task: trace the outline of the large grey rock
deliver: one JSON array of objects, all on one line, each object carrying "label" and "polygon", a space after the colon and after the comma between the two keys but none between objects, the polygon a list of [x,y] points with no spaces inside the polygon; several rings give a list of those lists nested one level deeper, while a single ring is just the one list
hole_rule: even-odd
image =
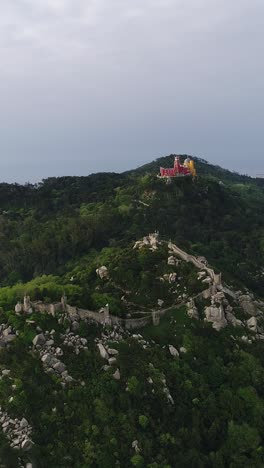
[{"label": "large grey rock", "polygon": [[106,350],[102,344],[100,343],[98,344],[97,345],[97,346],[99,350],[100,354],[103,359],[109,359],[109,356]]},{"label": "large grey rock", "polygon": [[101,278],[99,279],[108,279],[109,277],[109,273],[107,267],[103,265],[104,266],[102,266],[97,269],[96,270],[97,275]]},{"label": "large grey rock", "polygon": [[2,334],[5,338],[6,337],[11,334],[12,334],[12,327],[11,326],[7,327],[3,332]]},{"label": "large grey rock", "polygon": [[243,295],[239,297],[239,303],[243,310],[243,311],[249,315],[254,316],[256,315],[257,311],[253,302],[252,298],[248,295]]},{"label": "large grey rock", "polygon": [[66,366],[60,361],[58,362],[54,365],[53,364],[53,369],[57,372],[61,374],[62,373],[66,370]]},{"label": "large grey rock", "polygon": [[224,310],[222,306],[218,307],[212,305],[210,306],[205,308],[205,313],[206,317],[205,320],[212,323],[214,328],[218,331],[223,328],[227,326],[227,321],[225,317]]},{"label": "large grey rock", "polygon": [[78,322],[77,321],[73,321],[71,327],[73,331],[73,332],[77,332],[78,331],[80,326]]},{"label": "large grey rock", "polygon": [[119,381],[121,377],[120,371],[118,368],[113,375],[113,377],[114,379]]},{"label": "large grey rock", "polygon": [[112,348],[108,348],[108,349],[107,351],[109,355],[113,356],[117,356],[119,354],[118,351],[118,350]]},{"label": "large grey rock", "polygon": [[59,358],[58,360],[55,356],[51,355],[50,354],[51,358],[50,359],[49,366],[54,367],[56,363],[57,364],[59,361],[60,363]]},{"label": "large grey rock", "polygon": [[62,356],[63,354],[63,350],[59,347],[57,347],[55,351],[57,356]]},{"label": "large grey rock", "polygon": [[115,365],[117,361],[118,360],[114,357],[110,357],[112,358],[109,358],[108,362],[110,365],[111,366]]},{"label": "large grey rock", "polygon": [[44,354],[41,359],[41,360],[43,363],[44,364],[48,365],[46,366],[50,365],[52,359],[52,355],[48,353],[46,354]]},{"label": "large grey rock", "polygon": [[53,346],[54,344],[54,340],[50,339],[51,340],[46,341],[45,346],[49,347],[47,346]]},{"label": "large grey rock", "polygon": [[22,442],[21,447],[21,448],[23,451],[27,451],[31,449],[33,445],[33,443],[30,439],[26,439]]},{"label": "large grey rock", "polygon": [[6,345],[10,344],[12,342],[16,339],[16,335],[14,334],[10,335],[9,335],[2,338],[2,340],[5,344]]},{"label": "large grey rock", "polygon": [[36,335],[34,339],[33,340],[33,345],[35,346],[39,345],[41,346],[45,344],[46,340],[46,339],[43,333],[39,333],[41,334]]},{"label": "large grey rock", "polygon": [[17,314],[21,314],[23,311],[22,304],[19,302],[18,302],[15,307],[15,313]]},{"label": "large grey rock", "polygon": [[179,353],[178,351],[174,346],[170,345],[169,346],[169,350],[170,354],[174,357],[179,357]]},{"label": "large grey rock", "polygon": [[25,428],[28,427],[28,422],[24,417],[20,422],[20,426],[21,428]]},{"label": "large grey rock", "polygon": [[242,321],[236,318],[228,309],[227,307],[225,315],[227,322],[232,324],[234,326],[241,326],[243,325]]},{"label": "large grey rock", "polygon": [[252,317],[248,320],[247,321],[247,325],[250,330],[256,332],[258,331],[258,326],[256,317],[252,316],[254,317]]},{"label": "large grey rock", "polygon": [[73,382],[75,380],[70,376],[69,375],[65,377],[65,382],[68,384]]}]

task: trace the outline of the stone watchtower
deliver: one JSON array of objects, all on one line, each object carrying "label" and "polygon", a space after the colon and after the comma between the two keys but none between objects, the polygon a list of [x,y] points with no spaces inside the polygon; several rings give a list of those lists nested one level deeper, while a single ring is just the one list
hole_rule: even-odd
[{"label": "stone watchtower", "polygon": [[25,295],[24,297],[24,301],[23,308],[24,313],[29,314],[33,312],[32,306],[31,305],[30,296]]},{"label": "stone watchtower", "polygon": [[63,296],[61,298],[61,303],[63,312],[65,312],[67,308],[67,297],[64,293]]},{"label": "stone watchtower", "polygon": [[107,303],[106,305],[103,309],[104,317],[104,325],[111,325],[111,319],[109,310],[109,306]]}]

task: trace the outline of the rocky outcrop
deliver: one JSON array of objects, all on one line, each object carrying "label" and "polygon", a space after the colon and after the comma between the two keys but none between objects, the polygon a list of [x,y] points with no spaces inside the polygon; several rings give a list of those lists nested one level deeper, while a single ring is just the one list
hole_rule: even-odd
[{"label": "rocky outcrop", "polygon": [[108,360],[109,358],[109,356],[104,346],[100,343],[98,343],[97,346],[99,350],[101,358]]},{"label": "rocky outcrop", "polygon": [[168,257],[167,264],[171,266],[175,266],[177,267],[180,263],[181,261],[174,256],[172,255]]},{"label": "rocky outcrop", "polygon": [[140,449],[138,440],[134,440],[132,443],[132,448],[134,449],[136,454],[139,454],[141,451],[141,449]]},{"label": "rocky outcrop", "polygon": [[109,279],[109,273],[107,267],[103,265],[104,266],[102,266],[97,269],[96,268],[96,273],[99,277],[101,279]]},{"label": "rocky outcrop", "polygon": [[166,282],[167,281],[171,284],[175,283],[177,279],[177,273],[173,272],[175,273],[165,274],[164,273],[163,278]]},{"label": "rocky outcrop", "polygon": [[46,338],[43,333],[36,335],[34,339],[33,340],[33,345],[36,346],[41,346],[45,344],[46,344]]},{"label": "rocky outcrop", "polygon": [[122,378],[121,377],[120,370],[117,368],[113,375],[113,378],[118,381]]},{"label": "rocky outcrop", "polygon": [[187,314],[190,318],[199,319],[199,316],[197,307],[196,307],[194,299],[191,298],[187,303]]},{"label": "rocky outcrop", "polygon": [[135,243],[133,248],[136,249],[141,249],[145,247],[149,247],[150,250],[154,251],[158,249],[158,247],[161,243],[159,240],[159,233],[157,232],[153,233],[152,233],[147,236],[144,237],[143,240],[140,240]]},{"label": "rocky outcrop", "polygon": [[227,326],[227,321],[225,317],[224,310],[222,305],[218,306],[214,305],[212,305],[205,308],[205,320],[212,323],[213,328],[217,330],[218,331],[223,328]]},{"label": "rocky outcrop", "polygon": [[[39,354],[45,372],[49,375],[58,377],[61,381],[63,386],[70,383],[75,380],[69,375],[65,365],[60,358],[64,354],[61,348],[55,344],[55,329],[50,332],[48,331],[40,333],[33,338],[33,351]],[[64,340],[65,338],[63,334]]]},{"label": "rocky outcrop", "polygon": [[255,316],[253,316],[248,320],[247,321],[247,326],[250,330],[254,332],[258,332],[258,324],[257,320]]},{"label": "rocky outcrop", "polygon": [[174,357],[179,357],[179,353],[177,349],[172,345],[169,345],[169,350],[170,354]]},{"label": "rocky outcrop", "polygon": [[87,351],[88,347],[87,346],[87,339],[74,334],[73,332],[69,332],[68,334],[61,334],[60,336],[63,340],[62,345],[72,349],[75,354],[77,355],[82,351]]},{"label": "rocky outcrop", "polygon": [[24,417],[22,420],[16,419],[18,418],[12,419],[0,406],[0,422],[2,429],[10,443],[10,445],[13,449],[25,451],[29,451],[32,447],[33,443],[31,439],[32,432],[32,428]]},{"label": "rocky outcrop", "polygon": [[258,309],[257,305],[254,301],[253,297],[249,296],[251,295],[245,294],[247,295],[239,295],[238,300],[240,306],[246,314],[250,315],[251,316],[256,316],[258,313]]},{"label": "rocky outcrop", "polygon": [[15,339],[17,335],[16,336],[16,332],[13,327],[6,324],[1,324],[0,327],[0,348],[4,348],[9,346]]}]

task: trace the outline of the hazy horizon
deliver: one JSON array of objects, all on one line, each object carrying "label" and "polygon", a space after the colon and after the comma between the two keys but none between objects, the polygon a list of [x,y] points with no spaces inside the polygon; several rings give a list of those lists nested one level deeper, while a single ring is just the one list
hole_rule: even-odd
[{"label": "hazy horizon", "polygon": [[[35,165],[31,164],[25,165],[18,165],[12,169],[17,172],[18,176],[17,178],[9,175],[4,179],[0,179],[0,183],[14,183],[25,184],[30,183],[35,184],[49,177],[78,176],[87,176],[94,173],[110,172],[119,173],[126,172],[124,171],[135,169],[140,166],[151,162],[159,157],[166,156],[169,155],[160,155],[147,161],[142,158],[142,161],[135,165],[126,167],[125,165],[115,169],[107,166],[105,169],[97,170],[93,170],[89,171],[89,162],[84,162],[80,161],[77,163],[78,169],[75,168],[76,164],[72,161],[68,161],[62,167],[53,173],[52,174],[52,169],[49,164],[39,164]],[[258,175],[264,176],[261,172],[256,172],[248,173],[239,171],[235,168],[227,167],[212,161],[208,160],[202,156],[195,156],[206,160],[210,164],[214,164],[228,170],[240,173],[242,175],[248,175],[255,178]],[[31,170],[35,173],[34,177],[29,178],[27,175]],[[7,175],[9,168],[6,167]]]},{"label": "hazy horizon", "polygon": [[264,4],[262,0],[174,0],[146,0],[143,4],[137,0],[111,0],[3,0],[1,5],[0,28],[0,101],[0,181],[13,182],[36,182],[49,176],[80,175],[105,171],[119,172],[134,168],[170,153],[185,153],[200,157],[228,169],[253,176],[264,173],[262,149],[264,145],[264,133],[262,127],[264,108],[264,94],[262,48],[264,40]]}]

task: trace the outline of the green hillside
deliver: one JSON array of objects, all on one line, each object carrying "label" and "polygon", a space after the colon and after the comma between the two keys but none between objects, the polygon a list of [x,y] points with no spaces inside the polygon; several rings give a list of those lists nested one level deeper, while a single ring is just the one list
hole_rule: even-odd
[{"label": "green hillside", "polygon": [[195,182],[190,179],[175,180],[173,184],[168,186],[156,177],[160,163],[166,167],[172,165],[172,157],[166,157],[132,172],[121,174],[96,174],[86,177],[49,178],[36,186],[29,185],[25,186],[0,184],[0,282],[3,286],[28,281],[42,274],[63,276],[78,264],[81,258],[91,254],[91,249],[99,252],[104,247],[123,247],[150,232],[158,230],[164,239],[171,239],[198,255],[205,255],[211,263],[227,274],[230,280],[235,280],[261,294],[262,284],[264,245],[264,188],[256,180],[226,171],[201,161],[197,162],[199,176]]},{"label": "green hillside", "polygon": [[264,467],[264,293],[264,186],[260,181],[228,171],[196,158],[197,179],[179,178],[168,185],[156,176],[160,166],[171,167],[173,159],[171,155],[124,174],[104,173],[81,177],[50,178],[36,185],[0,184],[0,466],[34,468],[118,468]]}]

